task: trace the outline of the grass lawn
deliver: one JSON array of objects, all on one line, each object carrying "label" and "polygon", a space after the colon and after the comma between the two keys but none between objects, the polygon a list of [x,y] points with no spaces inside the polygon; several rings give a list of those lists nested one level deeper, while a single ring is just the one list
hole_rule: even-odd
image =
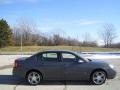
[{"label": "grass lawn", "polygon": [[[46,50],[71,50],[75,51],[88,52],[96,52],[94,51],[99,52],[111,52],[120,51],[120,48],[106,48],[92,47],[87,47],[73,46],[23,46],[23,52],[34,52]],[[0,48],[0,52],[21,52],[21,50],[20,46],[8,46],[10,47]]]}]

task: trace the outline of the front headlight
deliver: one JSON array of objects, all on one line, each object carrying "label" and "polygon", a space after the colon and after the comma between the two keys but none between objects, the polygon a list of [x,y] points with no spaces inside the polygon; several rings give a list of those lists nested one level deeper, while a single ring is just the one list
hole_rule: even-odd
[{"label": "front headlight", "polygon": [[115,67],[111,64],[109,64],[110,69],[111,68],[113,68]]}]

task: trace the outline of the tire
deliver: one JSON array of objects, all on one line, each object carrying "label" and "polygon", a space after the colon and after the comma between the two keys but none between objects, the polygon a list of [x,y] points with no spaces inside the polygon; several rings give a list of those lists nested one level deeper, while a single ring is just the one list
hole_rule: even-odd
[{"label": "tire", "polygon": [[41,82],[42,78],[42,76],[39,72],[35,71],[30,71],[27,75],[26,77],[27,81],[30,85],[37,85]]},{"label": "tire", "polygon": [[91,80],[94,85],[103,85],[101,84],[105,83],[106,79],[106,75],[107,76],[105,71],[101,70],[96,70],[98,71],[94,71],[91,76]]}]

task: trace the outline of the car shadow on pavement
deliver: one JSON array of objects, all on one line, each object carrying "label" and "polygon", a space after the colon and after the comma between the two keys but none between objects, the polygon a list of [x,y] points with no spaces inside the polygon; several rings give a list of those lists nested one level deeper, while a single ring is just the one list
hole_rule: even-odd
[{"label": "car shadow on pavement", "polygon": [[[19,78],[12,75],[0,75],[0,86],[1,84],[6,85],[30,85],[23,79]],[[91,85],[93,84],[89,82],[91,81],[62,81],[54,80],[51,80],[47,81],[40,81],[42,82],[38,85]]]}]

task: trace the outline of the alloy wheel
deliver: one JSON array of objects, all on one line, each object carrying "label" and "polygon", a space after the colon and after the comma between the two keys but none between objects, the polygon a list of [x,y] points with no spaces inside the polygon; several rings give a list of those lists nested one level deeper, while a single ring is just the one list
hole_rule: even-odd
[{"label": "alloy wheel", "polygon": [[92,80],[94,84],[99,85],[103,84],[106,80],[106,73],[103,71],[98,71],[94,72],[92,76]]},{"label": "alloy wheel", "polygon": [[30,83],[28,84],[35,85],[39,84],[41,80],[41,76],[38,72],[34,71],[33,71],[29,73],[27,77],[27,81]]}]

